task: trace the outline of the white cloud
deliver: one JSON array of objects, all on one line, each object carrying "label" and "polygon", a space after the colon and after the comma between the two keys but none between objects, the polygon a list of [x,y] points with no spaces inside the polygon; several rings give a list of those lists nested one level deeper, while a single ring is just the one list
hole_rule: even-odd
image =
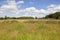
[{"label": "white cloud", "polygon": [[[33,7],[32,8],[30,7],[30,8],[28,8],[29,10],[31,10],[31,12],[33,11],[34,13],[39,13],[40,14],[48,15],[48,14],[55,13],[55,12],[60,12],[60,5],[54,5],[53,4],[48,6],[47,9],[41,9],[39,10]],[[33,9],[32,11],[31,9]],[[26,9],[27,9],[27,8]]]},{"label": "white cloud", "polygon": [[48,8],[47,10],[51,15],[51,13],[60,12],[60,5],[52,5],[54,4],[50,5],[46,8]]},{"label": "white cloud", "polygon": [[40,10],[35,8],[35,7],[26,8],[22,10],[18,10],[17,5],[17,4],[21,4],[20,5],[24,3],[24,1],[15,2],[15,0],[7,0],[8,4],[6,5],[2,5],[0,8],[0,13],[4,13],[4,11],[8,10],[12,12],[11,15],[13,13],[17,14],[21,13],[19,14],[26,13],[22,16],[31,16],[36,17],[34,16],[41,17],[42,17],[55,12],[60,12],[60,5],[55,5],[53,4],[48,6],[46,10],[44,9],[40,9]]},{"label": "white cloud", "polygon": [[25,12],[36,12],[38,10],[34,7],[32,7],[24,9]]},{"label": "white cloud", "polygon": [[20,10],[18,10],[17,5],[18,4],[24,3],[24,1],[20,1],[16,3],[15,0],[7,0],[8,4],[6,5],[2,5],[0,8],[0,13],[5,13],[2,11],[4,11],[8,10],[12,12],[12,13],[19,14]]},{"label": "white cloud", "polygon": [[[60,5],[49,5],[46,10],[45,9],[40,9],[40,10],[36,9],[35,7],[30,7],[30,8],[27,8],[23,10],[24,13],[27,13],[25,15],[27,15],[30,14],[34,16],[34,15],[41,16],[41,15],[44,16],[45,15],[45,16],[49,14],[55,13],[55,12],[60,12]],[[32,14],[31,13],[32,13]]]},{"label": "white cloud", "polygon": [[31,8],[27,8],[21,11],[22,12],[26,13],[25,14],[24,16],[28,16],[37,17],[35,16],[39,17],[37,16],[42,17],[41,15],[43,15],[43,17],[46,12],[46,10],[42,9],[39,10],[34,7],[29,7]]},{"label": "white cloud", "polygon": [[24,2],[25,1],[21,1],[17,2],[17,4],[23,4]]}]

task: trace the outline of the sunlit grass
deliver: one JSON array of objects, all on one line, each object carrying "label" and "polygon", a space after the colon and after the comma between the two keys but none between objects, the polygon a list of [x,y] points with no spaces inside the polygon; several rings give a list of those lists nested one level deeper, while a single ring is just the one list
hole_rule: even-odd
[{"label": "sunlit grass", "polygon": [[60,21],[37,21],[39,20],[35,21],[33,19],[32,21],[28,20],[30,21],[19,22],[21,21],[11,20],[13,21],[6,20],[8,21],[5,20],[1,22],[0,20],[0,40],[60,40]]}]

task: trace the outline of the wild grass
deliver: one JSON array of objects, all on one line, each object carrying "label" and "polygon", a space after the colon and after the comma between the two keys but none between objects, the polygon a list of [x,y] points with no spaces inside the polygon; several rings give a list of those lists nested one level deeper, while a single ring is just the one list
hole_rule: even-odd
[{"label": "wild grass", "polygon": [[11,21],[7,20],[3,20],[5,21],[0,21],[0,40],[60,40],[60,21],[42,21],[36,20],[38,21],[31,20],[33,21],[28,20],[30,21],[24,21],[24,22],[13,20]]}]

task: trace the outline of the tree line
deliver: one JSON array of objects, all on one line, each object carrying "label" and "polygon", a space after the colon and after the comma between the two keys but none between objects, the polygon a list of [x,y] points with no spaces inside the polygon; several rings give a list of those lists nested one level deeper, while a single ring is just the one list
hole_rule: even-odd
[{"label": "tree line", "polygon": [[[41,18],[34,17],[36,18],[32,17],[10,17],[4,16],[6,17],[0,17],[0,21],[2,19],[41,19]],[[54,19],[60,19],[60,12],[55,12],[57,13],[53,13],[46,16],[42,18],[43,19],[53,18]]]},{"label": "tree line", "polygon": [[46,18],[51,18],[56,19],[60,19],[60,12],[55,12],[57,13],[50,14],[45,17]]},{"label": "tree line", "polygon": [[0,17],[0,20],[5,19],[37,19],[37,17],[33,18],[35,17],[10,17],[4,16],[6,17]]}]

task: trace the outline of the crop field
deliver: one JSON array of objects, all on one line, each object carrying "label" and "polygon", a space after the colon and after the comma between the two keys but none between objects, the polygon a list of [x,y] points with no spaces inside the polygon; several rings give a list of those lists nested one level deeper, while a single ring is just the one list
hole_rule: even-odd
[{"label": "crop field", "polygon": [[53,20],[54,21],[48,20],[44,21],[46,20],[34,20],[36,19],[32,20],[31,19],[29,20],[0,20],[0,40],[60,40],[60,21],[55,21]]}]

